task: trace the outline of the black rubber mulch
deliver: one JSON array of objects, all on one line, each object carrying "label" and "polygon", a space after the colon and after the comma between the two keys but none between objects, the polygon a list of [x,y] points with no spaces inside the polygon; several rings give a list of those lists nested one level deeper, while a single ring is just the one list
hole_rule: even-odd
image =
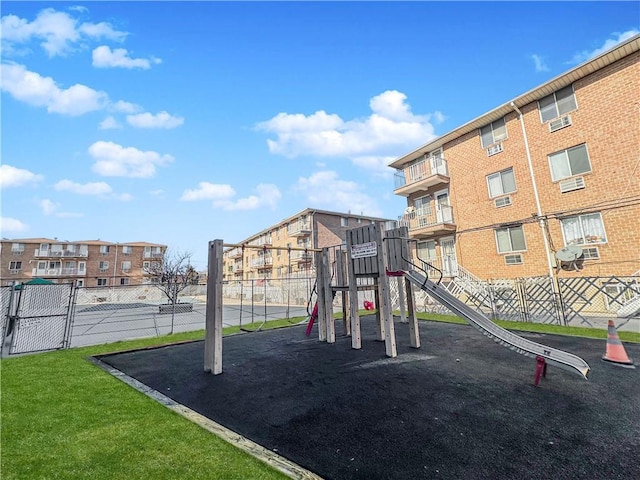
[{"label": "black rubber mulch", "polygon": [[[351,350],[349,337],[339,336],[335,345],[319,342],[315,331],[309,339],[304,334],[305,326],[226,337],[223,342],[224,374],[215,376],[203,372],[204,342],[196,342],[136,352],[102,356],[101,360],[158,391],[327,479],[640,479],[640,369],[625,369],[601,361],[606,341],[549,335],[525,334],[529,339],[582,356],[592,368],[589,380],[551,366],[538,388],[534,387],[535,360],[514,353],[488,339],[470,326],[421,322],[422,349],[410,349],[407,325],[396,322],[398,358],[386,358],[384,343],[375,340],[374,317],[363,318],[363,349]],[[624,344],[628,355],[640,360],[640,344]]]}]

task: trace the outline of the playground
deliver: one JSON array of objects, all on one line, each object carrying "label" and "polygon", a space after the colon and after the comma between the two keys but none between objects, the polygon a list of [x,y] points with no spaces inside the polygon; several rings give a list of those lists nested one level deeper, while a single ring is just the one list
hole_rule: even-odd
[{"label": "playground", "polygon": [[[386,357],[384,341],[378,341],[374,314],[361,317],[362,349],[353,351],[350,340],[338,327],[335,344],[318,342],[317,325],[309,338],[302,326],[230,336],[224,338],[224,373],[218,376],[203,372],[204,341],[100,357],[102,361],[165,396],[326,479],[404,479],[408,478],[479,479],[632,479],[640,469],[640,369],[631,370],[601,361],[605,346],[602,340],[538,334],[520,333],[525,338],[580,355],[591,367],[588,381],[568,371],[551,366],[537,388],[533,384],[535,361],[497,345],[470,326],[420,321],[421,349],[409,347],[409,325],[395,319],[398,357]],[[640,359],[640,344],[626,344],[629,357]]]},{"label": "playground", "polygon": [[[604,363],[605,342],[591,339],[507,331],[457,298],[409,260],[406,231],[399,229],[384,233],[373,225],[348,231],[345,249],[317,251],[317,298],[308,325],[234,335],[222,339],[223,313],[221,269],[222,240],[211,241],[205,340],[98,357],[95,361],[109,372],[168,407],[296,478],[375,479],[435,478],[470,479],[584,478],[627,479],[640,472],[640,377],[610,322]],[[417,321],[414,290],[422,290],[467,322],[468,326]],[[392,277],[406,289],[399,318],[392,315],[389,288]],[[359,314],[358,293],[374,289],[377,311],[369,316]],[[343,294],[344,322],[335,322],[332,305],[336,294]],[[640,344],[629,346],[630,357],[640,357]]]}]

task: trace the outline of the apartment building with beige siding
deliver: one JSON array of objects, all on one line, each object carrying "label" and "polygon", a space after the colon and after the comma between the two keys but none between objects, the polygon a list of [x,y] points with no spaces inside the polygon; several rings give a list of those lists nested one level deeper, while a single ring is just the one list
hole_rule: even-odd
[{"label": "apartment building with beige siding", "polygon": [[[311,276],[315,274],[314,256],[312,249],[316,249],[341,245],[346,239],[346,230],[370,223],[387,223],[388,219],[307,208],[300,212],[277,223],[237,243],[239,246],[227,249],[224,253],[223,267],[225,280],[274,279],[288,278],[294,276]],[[250,248],[245,245],[251,246],[260,248]]]},{"label": "apartment building with beige siding", "polygon": [[[390,164],[396,171],[395,193],[407,198],[407,208],[399,221],[409,227],[411,237],[418,239],[419,255],[453,277],[464,269],[483,279],[527,277],[545,275],[631,275],[640,269],[640,35],[635,37],[424,145]],[[578,262],[559,262],[557,252],[575,245],[583,250]]]},{"label": "apartment building with beige siding", "polygon": [[116,243],[97,240],[75,241],[62,241],[46,238],[27,238],[23,239],[2,239],[1,244],[1,282],[3,286],[26,282],[34,278],[41,278],[57,283],[67,283],[74,282],[79,286],[87,287],[104,286],[137,285],[156,282],[158,280],[147,273],[155,263],[161,262],[166,249],[166,245],[144,242]]}]

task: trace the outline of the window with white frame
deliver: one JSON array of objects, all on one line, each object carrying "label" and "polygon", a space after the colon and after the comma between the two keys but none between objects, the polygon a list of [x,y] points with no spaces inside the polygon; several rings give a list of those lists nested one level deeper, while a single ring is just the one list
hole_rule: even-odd
[{"label": "window with white frame", "polygon": [[431,263],[437,259],[436,248],[435,241],[433,240],[418,242],[417,247],[417,252],[418,258],[422,261],[427,263]]},{"label": "window with white frame", "polygon": [[98,278],[97,281],[97,286],[107,286],[107,278]]},{"label": "window with white frame", "polygon": [[84,287],[84,279],[78,279],[76,282],[76,286],[79,287]]},{"label": "window with white frame", "polygon": [[344,217],[341,217],[341,226],[343,227],[347,227],[349,224],[348,218]]},{"label": "window with white frame", "polygon": [[487,147],[502,140],[507,138],[507,133],[506,126],[504,118],[500,118],[502,119],[497,120],[486,126],[481,128],[480,131],[481,140],[483,148]]},{"label": "window with white frame", "polygon": [[24,250],[25,246],[24,244],[20,243],[13,243],[11,249],[14,254],[22,254]]},{"label": "window with white frame", "polygon": [[516,191],[515,177],[513,172],[513,168],[509,168],[487,176],[487,181],[490,199],[503,195]]},{"label": "window with white frame", "polygon": [[590,172],[591,170],[590,161],[585,143],[559,152],[554,153],[548,156],[551,172],[552,180],[556,181],[577,175]]},{"label": "window with white frame", "polygon": [[130,271],[131,269],[131,261],[123,261],[122,264],[122,271],[125,272],[125,273]]},{"label": "window with white frame", "polygon": [[109,266],[109,262],[107,261],[100,261],[99,263],[99,267],[100,271],[104,271],[108,270]]},{"label": "window with white frame", "polygon": [[110,247],[109,245],[101,245],[100,248],[100,252],[102,255],[106,255],[109,253]]},{"label": "window with white frame", "polygon": [[130,279],[126,277],[124,278],[120,278],[120,285],[129,285],[130,283]]},{"label": "window with white frame", "polygon": [[15,272],[20,271],[22,268],[22,261],[10,261],[9,264],[9,270]]},{"label": "window with white frame", "polygon": [[570,85],[547,96],[539,100],[538,104],[542,123],[544,123],[572,111],[577,109],[577,105],[572,85]]},{"label": "window with white frame", "polygon": [[431,212],[430,195],[421,197],[414,199],[414,204],[416,215],[421,216],[429,215]]},{"label": "window with white frame", "polygon": [[495,230],[497,248],[499,253],[506,253],[517,252],[526,250],[526,246],[522,224],[516,226],[508,227]]},{"label": "window with white frame", "polygon": [[123,246],[122,247],[122,253],[125,255],[131,255],[133,250],[131,246],[125,246],[127,245]]},{"label": "window with white frame", "polygon": [[607,243],[607,240],[601,213],[590,213],[592,214],[579,215],[561,219],[561,223],[565,245],[576,245],[599,244]]}]

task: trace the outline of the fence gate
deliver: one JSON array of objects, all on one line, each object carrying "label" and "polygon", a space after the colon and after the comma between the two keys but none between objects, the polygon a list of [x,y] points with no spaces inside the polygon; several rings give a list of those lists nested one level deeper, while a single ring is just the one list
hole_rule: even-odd
[{"label": "fence gate", "polygon": [[6,313],[6,324],[3,329],[2,354],[17,354],[59,349],[68,347],[71,328],[72,307],[75,290],[73,284],[61,284],[35,285],[23,284],[9,291],[9,298],[6,306],[4,302],[4,290],[2,307]]},{"label": "fence gate", "polygon": [[495,319],[515,321],[523,321],[524,319],[522,300],[522,286],[520,282],[516,280],[494,280],[489,283],[489,290],[494,308],[493,315]]}]

